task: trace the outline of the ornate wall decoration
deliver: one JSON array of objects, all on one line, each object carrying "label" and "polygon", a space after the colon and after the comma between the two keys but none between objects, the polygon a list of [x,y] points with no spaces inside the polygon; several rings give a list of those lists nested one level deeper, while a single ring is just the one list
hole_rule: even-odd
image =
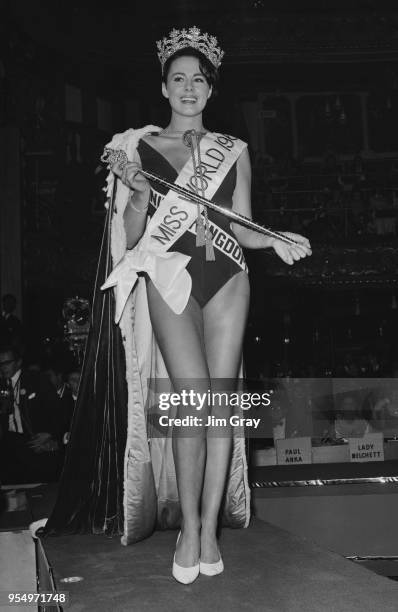
[{"label": "ornate wall decoration", "polygon": [[292,268],[287,267],[274,258],[266,256],[262,257],[262,263],[266,268],[268,277],[298,281],[303,285],[342,286],[359,285],[373,287],[394,286],[398,284],[398,248],[394,246],[359,246],[355,248],[326,246],[318,246],[314,244],[313,249],[313,254],[310,258],[300,261]]}]

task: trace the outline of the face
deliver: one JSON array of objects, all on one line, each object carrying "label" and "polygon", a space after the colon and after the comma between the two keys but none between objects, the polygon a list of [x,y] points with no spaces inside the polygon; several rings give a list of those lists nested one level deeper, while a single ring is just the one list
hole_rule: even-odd
[{"label": "face", "polygon": [[162,93],[168,99],[173,112],[180,115],[191,117],[200,114],[206,106],[207,101],[211,94],[211,89],[200,69],[198,58],[187,56],[182,56],[174,60],[171,64],[167,79],[167,83],[162,83]]},{"label": "face", "polygon": [[21,359],[15,359],[13,353],[9,351],[4,352],[0,353],[0,376],[5,379],[10,378],[20,369],[21,365]]}]

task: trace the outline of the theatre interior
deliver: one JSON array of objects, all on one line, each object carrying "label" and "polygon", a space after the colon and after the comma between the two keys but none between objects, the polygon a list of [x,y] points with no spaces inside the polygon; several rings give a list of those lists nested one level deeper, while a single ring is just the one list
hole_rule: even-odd
[{"label": "theatre interior", "polygon": [[[59,414],[58,431],[44,440],[40,471],[21,474],[3,464],[0,485],[0,608],[7,592],[68,592],[69,604],[59,599],[26,607],[41,610],[239,610],[329,612],[398,611],[398,6],[388,0],[277,0],[175,0],[165,3],[31,2],[16,0],[4,3],[0,28],[0,288],[2,303],[0,334],[0,445],[14,401],[3,365],[16,360],[28,378],[42,380]],[[267,228],[304,234],[311,242],[313,255],[288,267],[270,250],[245,251],[251,287],[251,299],[244,344],[244,373],[238,393],[249,399],[242,412],[252,519],[246,529],[222,528],[220,541],[229,566],[222,575],[183,587],[172,580],[169,567],[176,531],[156,529],[152,536],[125,547],[120,543],[123,526],[123,461],[110,443],[124,416],[111,413],[86,425],[109,449],[88,489],[77,515],[91,517],[66,530],[65,469],[74,434],[73,413],[87,378],[87,354],[114,337],[115,323],[104,321],[100,337],[92,332],[93,315],[100,307],[93,298],[98,279],[98,264],[107,214],[104,186],[108,171],[100,156],[113,134],[148,125],[165,126],[169,109],[161,93],[161,77],[153,42],[170,30],[193,25],[215,34],[225,50],[217,95],[207,107],[207,129],[234,135],[247,143],[252,167],[252,219]],[[79,458],[83,482],[86,471],[84,447]],[[52,534],[42,532],[47,518],[55,526]],[[267,395],[266,405],[251,400]],[[109,373],[104,356],[104,380]]]}]

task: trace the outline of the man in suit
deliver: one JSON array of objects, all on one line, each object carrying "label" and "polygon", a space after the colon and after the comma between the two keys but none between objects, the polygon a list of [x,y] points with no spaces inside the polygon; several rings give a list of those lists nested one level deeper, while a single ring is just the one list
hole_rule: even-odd
[{"label": "man in suit", "polygon": [[22,336],[22,325],[20,319],[14,314],[17,303],[15,296],[11,294],[5,294],[2,299],[2,310],[0,318],[0,334],[4,341],[14,344],[20,341]]},{"label": "man in suit", "polygon": [[4,483],[51,481],[57,477],[60,447],[57,437],[59,427],[55,407],[57,400],[56,394],[46,379],[37,372],[28,371],[23,368],[21,356],[16,348],[11,346],[2,346],[0,350],[0,381],[4,391],[0,395],[3,399],[0,405],[0,480]]}]

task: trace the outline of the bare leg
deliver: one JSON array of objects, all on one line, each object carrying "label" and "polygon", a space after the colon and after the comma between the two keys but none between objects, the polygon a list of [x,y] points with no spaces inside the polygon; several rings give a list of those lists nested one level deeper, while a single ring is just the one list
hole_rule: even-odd
[{"label": "bare leg", "polygon": [[[179,393],[188,386],[198,392],[206,392],[210,387],[209,373],[206,358],[204,341],[202,312],[196,301],[191,297],[182,315],[176,315],[164,301],[152,283],[148,280],[148,300],[152,326],[175,392]],[[189,567],[197,564],[200,554],[200,501],[203,483],[206,448],[205,427],[195,427],[188,431],[173,431],[173,450],[182,516],[181,535],[176,552],[176,563],[184,567]],[[177,416],[184,417],[189,411],[182,405]],[[202,410],[201,416],[205,418]]]},{"label": "bare leg", "polygon": [[[247,274],[243,272],[233,277],[212,299],[206,306],[203,311],[206,351],[208,364],[212,381],[212,392],[217,390],[217,379],[229,379],[230,391],[234,391],[241,360],[242,346],[247,316],[249,301],[249,286]],[[201,560],[206,563],[215,563],[219,558],[216,536],[219,510],[225,487],[227,474],[230,462],[232,443],[232,431],[223,429],[221,438],[212,436],[210,430],[207,439],[207,451],[201,510]],[[220,381],[221,389],[225,391],[225,381]]]}]

